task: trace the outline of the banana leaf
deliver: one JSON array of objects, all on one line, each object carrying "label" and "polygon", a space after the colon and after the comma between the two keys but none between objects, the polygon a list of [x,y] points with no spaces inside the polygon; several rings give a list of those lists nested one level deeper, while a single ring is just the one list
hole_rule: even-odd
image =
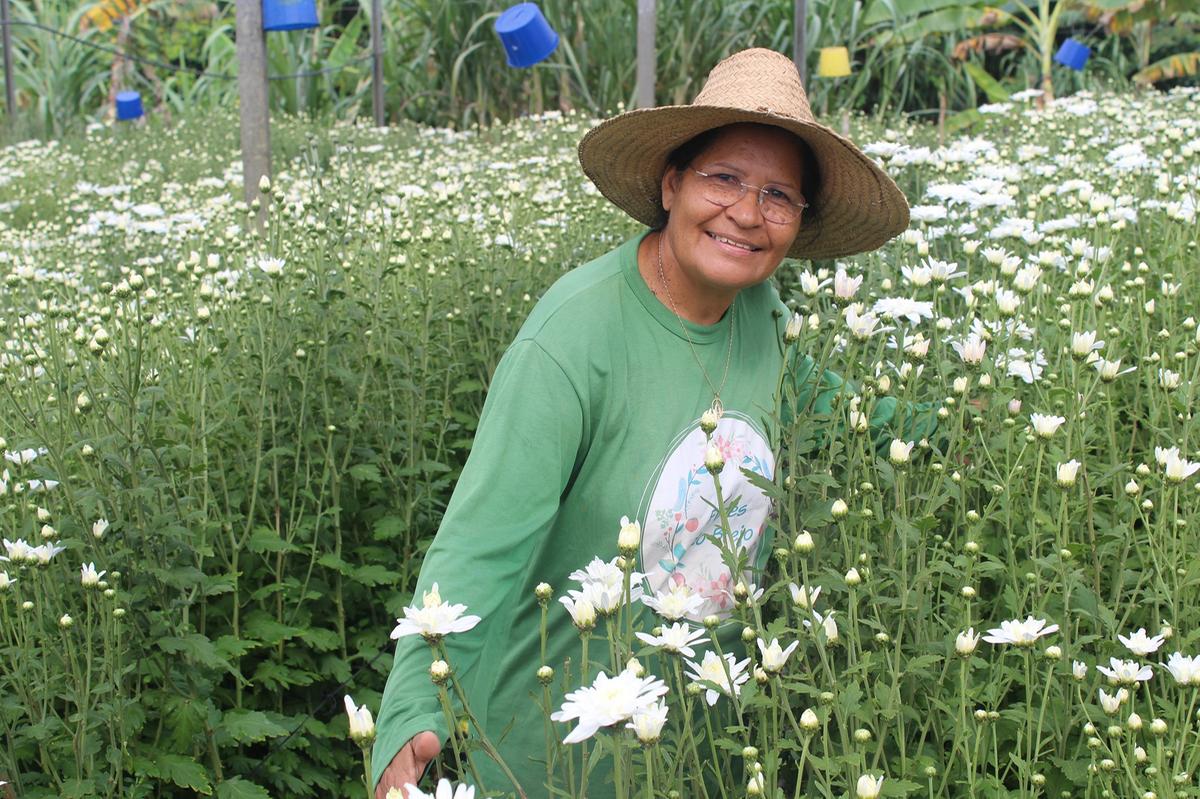
[{"label": "banana leaf", "polygon": [[1200,74],[1200,51],[1184,53],[1178,53],[1167,57],[1154,63],[1139,71],[1132,77],[1135,82],[1143,85],[1147,85],[1167,80]]},{"label": "banana leaf", "polygon": [[978,87],[984,91],[990,101],[996,103],[1010,101],[1010,93],[979,64],[968,61],[963,63],[964,68]]}]

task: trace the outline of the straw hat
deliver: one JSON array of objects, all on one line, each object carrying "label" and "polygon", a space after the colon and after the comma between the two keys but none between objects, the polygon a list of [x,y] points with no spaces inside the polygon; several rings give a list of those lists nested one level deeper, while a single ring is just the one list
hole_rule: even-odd
[{"label": "straw hat", "polygon": [[743,122],[767,124],[787,129],[809,145],[819,166],[819,186],[807,209],[789,256],[799,258],[833,258],[875,249],[906,229],[909,219],[908,202],[893,180],[847,139],[815,121],[793,61],[779,53],[761,48],[741,51],[716,64],[692,105],[636,109],[600,123],[584,136],[579,146],[580,165],[604,196],[635,219],[653,228],[665,222],[666,215],[661,203],[661,180],[669,153],[705,130]]}]

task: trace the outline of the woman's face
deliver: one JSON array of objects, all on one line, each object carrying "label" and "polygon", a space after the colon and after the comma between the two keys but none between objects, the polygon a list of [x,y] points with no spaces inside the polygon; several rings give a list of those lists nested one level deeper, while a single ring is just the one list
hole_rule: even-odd
[{"label": "woman's face", "polygon": [[801,196],[803,164],[796,137],[780,128],[754,125],[736,125],[723,129],[716,139],[692,161],[690,168],[682,171],[668,169],[662,180],[662,199],[669,216],[664,232],[664,261],[673,262],[672,275],[695,300],[731,299],[740,290],[768,279],[785,257],[800,229],[801,218],[789,224],[776,224],[763,219],[756,192],[748,189],[739,201],[725,208],[706,200],[700,188],[701,179],[692,169],[710,173],[725,173],[746,184],[761,187],[770,184],[793,189],[792,196]]}]

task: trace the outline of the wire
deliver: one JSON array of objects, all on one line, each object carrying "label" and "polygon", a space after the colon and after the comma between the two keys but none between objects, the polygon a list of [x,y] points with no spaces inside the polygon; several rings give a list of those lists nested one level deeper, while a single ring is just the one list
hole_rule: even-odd
[{"label": "wire", "polygon": [[[18,25],[36,28],[91,48],[111,53],[131,61],[171,71],[192,73],[198,77],[206,77],[225,80],[235,80],[237,76],[232,74],[212,72],[197,68],[168,63],[131,54],[116,47],[93,42],[37,22],[20,20],[9,20],[6,24],[10,26]],[[279,75],[268,75],[268,80],[284,80],[316,76],[337,71],[354,64],[371,59],[377,54],[382,55],[382,51],[371,52],[348,60],[340,64],[319,69]]]},{"label": "wire", "polygon": [[343,693],[346,687],[350,685],[358,676],[371,667],[386,653],[392,650],[387,646],[383,646],[369,662],[361,666],[351,677],[325,696],[317,706],[307,713],[301,721],[283,739],[269,745],[267,753],[260,758],[247,776],[252,779],[258,777],[261,770],[271,756],[282,749],[307,723],[310,719],[314,718],[326,708],[334,698]]}]

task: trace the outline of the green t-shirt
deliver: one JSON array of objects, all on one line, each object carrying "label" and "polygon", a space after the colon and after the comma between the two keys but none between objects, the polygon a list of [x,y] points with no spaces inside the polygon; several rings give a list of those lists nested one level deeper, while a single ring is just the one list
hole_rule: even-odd
[{"label": "green t-shirt", "polygon": [[[473,710],[530,797],[545,795],[545,731],[535,672],[542,665],[535,585],[548,581],[558,597],[579,586],[567,577],[596,557],[615,558],[621,517],[640,520],[644,532],[638,568],[655,591],[683,581],[707,600],[695,618],[731,612],[731,579],[708,535],[717,528],[712,481],[703,468],[706,440],[697,423],[713,397],[677,317],[654,296],[638,271],[636,253],[643,234],[560,278],[537,304],[495,371],[471,453],[420,572],[416,598],[437,582],[443,601],[464,604],[483,619],[474,630],[446,638],[448,659],[466,689]],[[742,468],[772,479],[775,465],[763,424],[774,412],[776,386],[784,356],[780,341],[788,314],[769,281],[739,292],[733,312],[708,327],[684,321],[696,352],[715,383],[724,373],[731,321],[735,325],[728,379],[721,396],[726,410],[713,437],[724,453],[723,494],[741,499],[730,515],[734,534],[755,560],[761,548],[770,504],[746,478]],[[415,636],[400,639],[379,714],[374,759],[374,780],[414,734],[429,729],[446,739],[447,727],[427,671],[432,658],[425,642]],[[551,603],[546,663],[560,673],[566,658],[579,675],[580,639],[562,605]],[[489,791],[510,792],[511,785],[482,753],[476,759]],[[828,374],[813,407],[828,413],[828,400],[842,381]],[[607,667],[607,646],[598,641],[590,656]],[[884,422],[894,404],[880,403],[871,422]],[[595,780],[589,794],[610,795],[611,785]],[[797,373],[815,367],[807,357]]]}]

